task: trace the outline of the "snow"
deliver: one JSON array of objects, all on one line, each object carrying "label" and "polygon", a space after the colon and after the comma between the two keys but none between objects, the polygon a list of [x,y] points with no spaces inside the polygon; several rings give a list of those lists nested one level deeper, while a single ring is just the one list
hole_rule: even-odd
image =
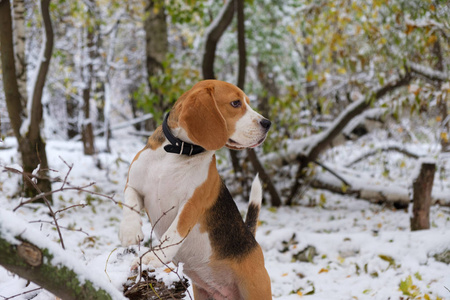
[{"label": "snow", "polygon": [[78,260],[69,255],[54,242],[48,242],[45,235],[36,228],[32,228],[27,222],[12,212],[0,208],[0,228],[1,236],[10,243],[14,245],[20,244],[20,241],[15,237],[20,237],[42,249],[48,249],[49,254],[53,256],[52,264],[58,266],[65,266],[72,270],[79,275],[78,279],[80,283],[84,283],[87,280],[93,282],[95,287],[104,289],[106,291],[115,299],[125,299],[117,289],[112,288],[110,284],[101,276],[98,274],[100,270],[96,269],[89,269],[80,265]]},{"label": "snow", "polygon": [[[394,299],[407,298],[400,289],[400,283],[410,277],[422,297],[426,294],[432,299],[450,299],[450,278],[449,265],[435,260],[434,255],[450,248],[450,211],[449,207],[431,206],[431,230],[411,232],[409,228],[409,216],[407,210],[395,210],[352,197],[335,194],[321,190],[309,189],[294,206],[274,209],[267,206],[262,206],[256,237],[264,252],[265,264],[271,278],[273,299]],[[40,204],[24,205],[13,212],[22,199],[16,196],[19,176],[0,171],[0,224],[2,235],[8,232],[8,240],[15,241],[14,236],[20,234],[58,254],[62,263],[72,265],[84,278],[93,280],[96,284],[118,295],[122,290],[122,285],[131,274],[130,265],[136,255],[120,246],[118,228],[121,216],[121,209],[113,200],[98,195],[72,191],[54,194],[54,211],[85,202],[86,207],[76,206],[58,214],[58,220],[66,247],[65,251],[61,249],[54,226],[45,222],[52,220],[46,207]],[[65,178],[68,168],[62,160],[74,166],[67,180],[67,186],[81,186],[95,182],[90,189],[120,201],[127,174],[128,167],[134,156],[144,145],[144,139],[125,133],[118,135],[116,131],[111,143],[111,153],[99,153],[96,158],[83,155],[81,142],[48,140],[47,147],[52,177]],[[375,179],[369,175],[362,176],[363,170],[370,174],[380,171],[369,162],[360,162],[353,166],[353,173],[342,174],[346,179],[359,174],[359,184],[378,181],[380,187],[396,189],[408,189],[407,185],[398,185],[398,179],[409,183],[415,164],[408,161],[403,169],[393,170],[399,155],[390,154],[388,158],[393,179]],[[324,156],[328,166],[337,169],[369,149],[369,145],[346,145],[335,148]],[[0,267],[0,297],[10,297],[36,288],[36,284],[27,285],[26,281]],[[14,149],[16,141],[8,137],[3,144],[14,148],[0,151],[0,166],[12,166],[19,170],[18,155]],[[55,299],[48,291],[38,290],[13,299]],[[296,261],[297,254],[312,245],[318,253],[308,261]],[[178,278],[175,273],[165,272],[165,268],[156,270],[159,277],[169,284]],[[150,238],[151,226],[143,213],[143,230],[146,234],[145,241]],[[443,185],[442,193],[448,192],[448,180],[444,179],[435,180],[436,186]],[[244,215],[248,205],[238,198],[237,205]],[[422,148],[409,145],[413,152],[423,153]],[[220,165],[221,175],[227,174],[226,165]],[[144,246],[134,248],[137,253],[147,250]],[[59,188],[62,183],[53,183],[53,189]],[[102,169],[95,167],[98,159]],[[104,149],[103,145],[97,145],[97,149]],[[177,273],[182,274],[182,265]]]}]

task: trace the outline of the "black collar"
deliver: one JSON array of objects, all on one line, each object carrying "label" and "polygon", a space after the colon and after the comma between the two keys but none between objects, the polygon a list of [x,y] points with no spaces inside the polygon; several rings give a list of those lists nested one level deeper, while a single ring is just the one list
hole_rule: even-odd
[{"label": "black collar", "polygon": [[183,141],[173,135],[167,123],[168,118],[170,113],[167,113],[162,124],[163,133],[167,139],[171,144],[164,146],[164,150],[169,153],[175,153],[181,155],[181,154],[189,156],[195,155],[204,152],[205,150],[203,147],[186,142]]}]

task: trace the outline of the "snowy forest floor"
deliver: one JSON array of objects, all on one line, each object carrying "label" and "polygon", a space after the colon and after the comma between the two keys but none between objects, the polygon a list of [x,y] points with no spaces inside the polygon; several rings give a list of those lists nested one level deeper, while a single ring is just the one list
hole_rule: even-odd
[{"label": "snowy forest floor", "polygon": [[[433,206],[431,210],[432,225],[430,230],[411,232],[409,228],[409,213],[405,210],[396,210],[357,199],[320,190],[308,189],[296,206],[274,209],[266,206],[262,208],[256,238],[264,250],[266,267],[271,278],[273,299],[450,299],[450,265],[437,261],[434,255],[450,248],[450,207]],[[125,249],[119,246],[118,227],[121,216],[121,208],[110,199],[77,191],[66,191],[54,195],[54,210],[82,203],[88,204],[84,207],[74,207],[61,213],[59,221],[68,256],[72,256],[102,276],[120,290],[129,275],[129,267],[133,255],[123,255]],[[95,159],[82,154],[81,142],[47,141],[47,153],[52,171],[51,176],[64,179],[69,169],[64,161],[74,166],[67,179],[71,186],[81,186],[96,182],[90,189],[96,192],[112,196],[117,201],[121,200],[129,163],[144,144],[141,138],[130,136],[112,140],[112,153],[99,153]],[[18,209],[15,214],[46,235],[50,243],[57,244],[59,238],[46,207],[41,204],[28,204]],[[17,192],[18,175],[0,172],[0,208],[11,211],[20,204],[20,198],[13,197]],[[37,287],[0,267],[0,299],[19,294]],[[12,148],[0,151],[0,165],[19,168],[15,139],[9,138],[0,145]],[[18,299],[55,299],[51,294],[42,289],[13,298]],[[143,215],[145,240],[150,239],[151,225]],[[237,205],[244,215],[247,209],[247,204],[238,198]],[[57,189],[62,183],[54,183],[52,188]],[[96,166],[96,159],[100,163],[101,169]]]}]

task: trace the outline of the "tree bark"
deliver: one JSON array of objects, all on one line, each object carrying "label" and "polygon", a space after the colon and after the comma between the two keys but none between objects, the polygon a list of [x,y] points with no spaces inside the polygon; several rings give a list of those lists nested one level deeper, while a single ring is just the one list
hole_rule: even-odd
[{"label": "tree bark", "polygon": [[42,0],[40,3],[43,25],[43,36],[44,46],[42,55],[42,59],[39,63],[33,89],[30,117],[29,139],[36,140],[40,137],[40,124],[42,120],[43,111],[42,100],[43,91],[50,63],[53,47],[53,43],[54,39],[52,26],[49,9],[50,0]]},{"label": "tree bark", "polygon": [[[159,75],[164,72],[164,64],[168,51],[168,39],[166,15],[164,4],[164,1],[152,0],[147,0],[145,11],[147,17],[144,22],[144,27],[146,38],[146,56],[147,80],[150,92],[156,95],[158,102],[154,104],[154,110],[163,112],[168,110],[170,104],[158,88],[152,85],[151,78]],[[154,130],[157,126],[157,121],[160,120],[149,119],[146,125],[148,130]]]},{"label": "tree bark", "polygon": [[413,182],[413,215],[411,219],[411,230],[413,231],[426,229],[430,229],[430,216],[431,196],[435,173],[436,167],[435,163],[427,163],[423,162],[420,167],[420,172]]},{"label": "tree bark", "polygon": [[[157,75],[164,70],[163,63],[168,52],[168,40],[166,16],[164,6],[160,1],[148,0],[145,12],[148,15],[144,22],[144,26],[146,37],[146,61],[147,73],[149,77]],[[150,83],[150,90],[152,87]]]},{"label": "tree bark", "polygon": [[[444,95],[440,97],[442,98],[438,100],[438,106],[440,111],[442,123],[441,132],[441,137],[440,141],[441,145],[441,152],[450,152],[450,141],[449,136],[450,130],[450,126],[448,118],[448,109],[447,100]],[[434,68],[440,72],[444,72],[444,61],[443,57],[441,44],[439,38],[433,43],[432,53],[435,55],[436,60]],[[442,84],[438,80],[438,87],[440,88]]]},{"label": "tree bark", "polygon": [[20,99],[20,94],[16,78],[16,72],[13,42],[13,35],[11,11],[10,1],[0,1],[0,45],[3,85],[7,107],[8,112],[11,124],[14,134],[18,140],[21,138],[20,130],[22,123],[22,117],[21,115],[24,107]]},{"label": "tree bark", "polygon": [[94,155],[96,151],[95,147],[94,126],[93,121],[90,115],[91,107],[91,103],[90,103],[92,91],[94,75],[94,62],[97,57],[97,45],[96,41],[98,38],[98,33],[99,29],[96,23],[95,5],[95,1],[89,0],[91,1],[86,1],[87,9],[87,26],[83,29],[86,33],[86,44],[84,52],[84,58],[88,61],[82,67],[82,78],[83,84],[82,95],[83,101],[82,108],[83,116],[81,122],[83,149],[85,155]]},{"label": "tree bark", "polygon": [[245,25],[244,4],[244,0],[235,0],[236,4],[237,20],[237,33],[239,60],[237,86],[243,90],[245,86],[245,81],[247,61],[246,49],[245,34]]},{"label": "tree bark", "polygon": [[275,207],[279,207],[282,203],[279,194],[272,181],[270,177],[265,170],[263,166],[259,160],[254,149],[247,149],[247,153],[250,160],[255,170],[259,175],[259,176],[266,186],[271,197],[271,206]]},{"label": "tree bark", "polygon": [[[23,107],[27,107],[28,96],[27,89],[27,71],[26,69],[27,65],[25,51],[25,43],[26,39],[25,32],[25,5],[24,0],[13,0],[14,24],[14,40],[16,74],[21,101]],[[26,115],[26,109],[22,112]]]}]

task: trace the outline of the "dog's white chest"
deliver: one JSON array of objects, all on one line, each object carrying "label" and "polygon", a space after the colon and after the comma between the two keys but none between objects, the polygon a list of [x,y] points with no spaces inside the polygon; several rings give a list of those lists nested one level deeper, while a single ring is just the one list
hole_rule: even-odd
[{"label": "dog's white chest", "polygon": [[156,150],[147,149],[143,151],[138,158],[133,164],[130,169],[128,185],[135,189],[138,193],[144,197],[144,205],[159,238],[163,232],[164,233],[172,222],[179,210],[184,204],[193,194],[196,188],[200,186],[207,178],[212,155],[208,153],[203,153],[192,157],[182,156],[166,153],[161,147]]}]

